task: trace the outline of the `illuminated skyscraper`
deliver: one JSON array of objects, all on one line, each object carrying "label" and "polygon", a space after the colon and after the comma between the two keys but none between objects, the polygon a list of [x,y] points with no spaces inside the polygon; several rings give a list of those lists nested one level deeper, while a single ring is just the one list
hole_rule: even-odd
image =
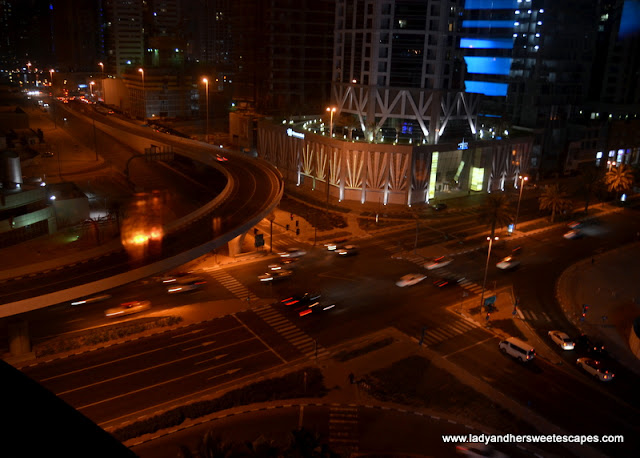
[{"label": "illuminated skyscraper", "polygon": [[464,60],[458,45],[458,33],[463,1],[430,0],[421,2],[406,0],[337,0],[333,58],[332,103],[336,104],[339,112],[352,114],[356,116],[361,129],[371,136],[383,134],[406,135],[417,141],[426,140],[430,143],[437,143],[445,131],[460,138],[476,134],[476,120],[479,96],[464,91]]}]

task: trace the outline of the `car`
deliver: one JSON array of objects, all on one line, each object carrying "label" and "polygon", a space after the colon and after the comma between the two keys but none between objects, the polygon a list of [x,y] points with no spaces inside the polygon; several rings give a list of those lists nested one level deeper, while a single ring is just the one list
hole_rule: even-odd
[{"label": "car", "polygon": [[334,303],[330,304],[323,304],[318,301],[315,301],[307,306],[296,309],[300,317],[325,312],[336,307]]},{"label": "car", "polygon": [[577,239],[582,237],[584,235],[583,234],[580,230],[576,229],[572,229],[564,234],[563,237],[566,239]]},{"label": "car", "polygon": [[75,306],[77,305],[81,305],[93,303],[98,302],[105,300],[106,300],[112,297],[110,294],[102,294],[82,299],[81,299],[71,302],[71,305]]},{"label": "car", "polygon": [[217,153],[215,157],[215,159],[219,162],[225,162],[229,160],[225,157]]},{"label": "car", "polygon": [[434,205],[432,205],[431,209],[432,207],[435,211],[439,211],[444,210],[448,208],[447,204],[443,203],[438,203]]},{"label": "car", "polygon": [[293,272],[289,270],[277,270],[275,271],[267,272],[263,274],[258,277],[261,282],[270,282],[283,280],[288,278],[292,276]]},{"label": "car", "polygon": [[575,344],[576,350],[592,355],[601,357],[607,357],[608,353],[605,346],[602,342],[595,341],[586,335],[582,334],[577,338],[575,340]]},{"label": "car", "polygon": [[195,277],[189,276],[183,278],[167,287],[167,292],[170,294],[183,293],[193,291],[200,289],[202,285],[206,284],[206,280],[200,277]]},{"label": "car", "polygon": [[358,254],[358,250],[356,246],[352,245],[346,245],[345,247],[339,248],[335,250],[335,253],[341,256],[352,256]]},{"label": "car", "polygon": [[306,292],[298,295],[293,295],[281,300],[282,304],[293,307],[307,306],[321,298],[321,293],[310,292]]},{"label": "car", "polygon": [[146,300],[141,301],[133,301],[122,303],[119,307],[110,308],[105,311],[105,317],[115,317],[128,315],[138,313],[149,309],[151,305],[150,301]]},{"label": "car", "polygon": [[502,270],[508,270],[513,269],[519,266],[520,265],[520,261],[515,258],[516,257],[512,255],[504,258],[496,264],[496,267]]},{"label": "car", "polygon": [[424,268],[428,270],[432,270],[444,267],[450,264],[453,260],[454,259],[443,256],[440,256],[440,257],[435,258],[428,262],[424,264]]},{"label": "car", "polygon": [[280,257],[285,258],[295,258],[303,256],[307,254],[308,253],[304,250],[299,248],[290,248],[283,252],[279,253]]},{"label": "car", "polygon": [[330,242],[324,243],[324,245],[327,249],[329,251],[334,251],[340,247],[342,243],[343,243],[347,242],[347,238],[341,238]]},{"label": "car", "polygon": [[423,281],[426,277],[425,275],[416,273],[412,273],[414,274],[409,274],[405,275],[399,279],[395,284],[400,287],[411,286]]},{"label": "car", "polygon": [[571,229],[573,230],[581,228],[583,226],[583,222],[579,221],[573,221],[568,224],[569,229]]},{"label": "car", "polygon": [[579,367],[589,374],[599,379],[600,381],[607,382],[611,381],[616,376],[613,372],[607,368],[599,361],[592,358],[585,357],[581,358],[578,358],[576,362]]},{"label": "car", "polygon": [[53,157],[54,155],[55,154],[51,151],[46,151],[42,153],[42,157]]},{"label": "car", "polygon": [[433,285],[439,288],[444,288],[442,287],[450,286],[456,283],[456,280],[445,278],[440,277],[433,280]]},{"label": "car", "polygon": [[550,330],[548,334],[552,341],[558,345],[564,350],[572,350],[575,348],[575,344],[573,340],[565,333],[560,331],[554,330]]},{"label": "car", "polygon": [[176,283],[190,276],[191,274],[187,272],[176,272],[178,273],[168,274],[158,278],[160,282],[164,283],[165,284],[172,283]]},{"label": "car", "polygon": [[505,458],[509,456],[497,450],[490,445],[482,443],[467,442],[456,445],[456,453],[464,456],[471,457],[482,457]]}]

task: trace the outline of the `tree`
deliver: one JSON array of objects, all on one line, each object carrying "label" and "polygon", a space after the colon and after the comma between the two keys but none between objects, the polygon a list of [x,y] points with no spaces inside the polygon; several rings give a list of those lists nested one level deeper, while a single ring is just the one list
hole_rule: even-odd
[{"label": "tree", "polygon": [[488,194],[480,208],[480,212],[479,219],[481,223],[491,227],[491,238],[495,237],[495,229],[506,226],[513,221],[513,211],[511,207],[511,202],[506,194],[495,192],[497,193]]},{"label": "tree", "polygon": [[557,184],[550,185],[545,188],[542,194],[539,198],[539,210],[551,210],[551,222],[554,222],[556,212],[561,212],[571,208],[572,204],[567,192]]},{"label": "tree", "polygon": [[584,170],[581,176],[578,192],[581,194],[585,201],[585,207],[584,211],[587,215],[591,199],[598,194],[598,191],[602,189],[603,181],[602,175],[599,169],[595,167],[591,167]]},{"label": "tree", "polygon": [[622,164],[616,167],[612,167],[605,175],[605,184],[610,192],[615,192],[618,196],[624,192],[629,191],[633,185],[634,181],[634,174],[632,169],[626,165]]}]

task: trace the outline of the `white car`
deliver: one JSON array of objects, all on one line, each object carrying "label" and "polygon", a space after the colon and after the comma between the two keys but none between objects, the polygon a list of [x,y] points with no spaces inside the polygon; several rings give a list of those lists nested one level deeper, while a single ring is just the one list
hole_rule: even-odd
[{"label": "white car", "polygon": [[141,312],[150,308],[150,301],[147,300],[143,301],[134,301],[123,303],[120,306],[108,309],[105,312],[105,316],[110,317],[124,316]]},{"label": "white car", "polygon": [[283,252],[279,253],[280,256],[284,258],[294,258],[303,256],[307,254],[308,253],[304,250],[299,248],[290,248]]},{"label": "white car", "polygon": [[453,260],[454,259],[443,256],[440,256],[442,257],[435,258],[432,260],[424,264],[424,268],[428,270],[432,270],[444,267],[450,264]]},{"label": "white car", "polygon": [[93,303],[102,301],[111,298],[111,294],[102,294],[82,299],[81,299],[71,302],[71,305],[81,305]]},{"label": "white car", "polygon": [[200,289],[206,282],[203,278],[197,277],[193,277],[189,276],[182,279],[175,283],[171,283],[167,288],[167,292],[171,294],[182,293],[186,292],[193,291]]},{"label": "white car", "polygon": [[337,239],[334,241],[328,242],[324,244],[328,251],[335,251],[340,245],[341,244],[346,242],[348,240],[345,238],[340,238],[342,239]]},{"label": "white car", "polygon": [[575,342],[565,333],[557,330],[553,330],[548,332],[549,337],[558,345],[564,350],[573,350],[575,347]]},{"label": "white car", "polygon": [[482,457],[505,458],[509,456],[495,449],[490,445],[486,445],[483,443],[479,443],[468,442],[456,445],[456,452],[461,455],[469,457]]},{"label": "white car", "polygon": [[335,250],[335,253],[342,256],[350,256],[358,254],[358,250],[356,246],[354,245],[346,245],[345,247],[339,248]]},{"label": "white car", "polygon": [[269,272],[263,274],[258,277],[261,282],[271,282],[285,279],[290,277],[294,273],[289,270],[278,270]]},{"label": "white car", "polygon": [[582,237],[582,235],[583,235],[581,231],[577,229],[572,229],[564,234],[563,237],[566,239],[576,239]]},{"label": "white car", "polygon": [[405,275],[399,279],[395,284],[400,287],[411,286],[423,281],[427,277],[422,274],[413,273],[415,274],[409,274]]},{"label": "white car", "polygon": [[496,264],[496,267],[502,270],[507,270],[512,269],[520,265],[520,261],[518,260],[513,256],[508,256],[506,257]]},{"label": "white car", "polygon": [[604,367],[601,362],[591,358],[584,357],[582,358],[578,358],[576,362],[578,366],[585,370],[589,374],[597,378],[601,381],[606,382],[610,381],[616,376],[613,372]]}]

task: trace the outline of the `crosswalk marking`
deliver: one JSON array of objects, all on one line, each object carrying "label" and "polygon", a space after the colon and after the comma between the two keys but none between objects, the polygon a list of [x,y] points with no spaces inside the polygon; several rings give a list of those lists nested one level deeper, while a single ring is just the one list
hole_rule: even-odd
[{"label": "crosswalk marking", "polygon": [[218,269],[209,273],[215,280],[240,299],[258,300],[259,298],[254,294],[250,291],[242,284],[228,273],[222,269]]},{"label": "crosswalk marking", "polygon": [[329,442],[332,448],[339,448],[342,450],[348,449],[352,453],[357,451],[359,443],[358,436],[359,411],[357,407],[339,406],[333,406],[330,408],[329,421]]},{"label": "crosswalk marking", "polygon": [[518,309],[517,312],[520,318],[524,320],[533,321],[541,321],[552,322],[551,318],[544,312],[540,312],[540,316],[534,312],[535,311]]},{"label": "crosswalk marking", "polygon": [[329,356],[329,352],[324,347],[317,345],[316,341],[302,331],[279,312],[270,305],[264,305],[253,310],[261,319],[275,330],[294,347],[307,356],[315,356],[317,351],[317,357],[325,357]]},{"label": "crosswalk marking", "polygon": [[466,333],[480,326],[476,323],[470,322],[466,320],[457,320],[451,323],[450,323],[443,327],[427,329],[424,333],[423,343],[427,346],[435,345],[441,342]]}]

